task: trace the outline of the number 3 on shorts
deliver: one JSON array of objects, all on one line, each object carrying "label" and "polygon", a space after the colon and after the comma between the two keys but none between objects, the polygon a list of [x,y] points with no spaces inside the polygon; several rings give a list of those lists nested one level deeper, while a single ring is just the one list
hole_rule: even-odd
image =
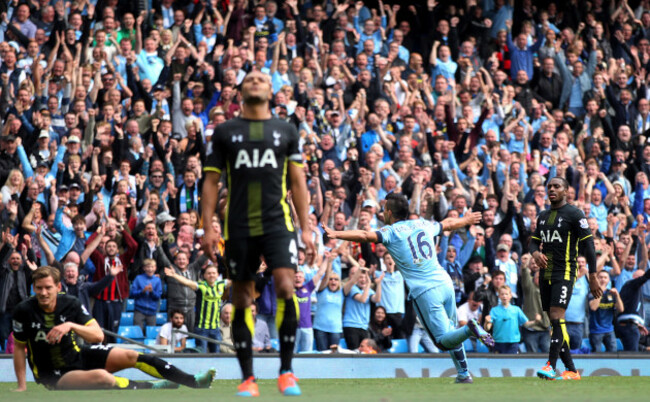
[{"label": "number 3 on shorts", "polygon": [[568,289],[567,286],[563,285],[561,288],[560,303],[565,304],[566,304],[567,293]]}]

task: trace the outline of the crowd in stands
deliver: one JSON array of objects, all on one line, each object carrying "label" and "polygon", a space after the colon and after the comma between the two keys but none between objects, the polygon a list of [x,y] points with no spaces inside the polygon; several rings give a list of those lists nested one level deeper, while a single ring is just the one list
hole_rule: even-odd
[{"label": "crowd in stands", "polygon": [[[392,1],[370,0],[9,0],[0,2],[0,208],[2,243],[0,254],[0,348],[10,336],[12,308],[30,296],[30,272],[42,265],[53,265],[63,271],[63,291],[78,296],[104,329],[116,332],[131,300],[134,326],[155,327],[163,303],[170,321],[157,337],[169,344],[172,327],[230,342],[231,292],[223,260],[210,262],[200,249],[205,225],[220,225],[201,219],[202,172],[215,127],[241,113],[240,84],[248,71],[259,70],[269,75],[273,88],[272,115],[298,127],[311,199],[310,221],[317,252],[313,255],[300,248],[295,286],[301,310],[296,351],[327,350],[395,351],[396,339],[405,352],[437,351],[417,317],[402,278],[383,245],[338,242],[324,237],[321,223],[337,229],[381,229],[385,195],[397,191],[409,197],[411,217],[437,220],[482,210],[482,223],[442,235],[437,245],[437,260],[453,279],[460,326],[475,317],[492,329],[500,353],[548,351],[549,323],[539,300],[539,269],[526,251],[539,211],[549,207],[544,184],[556,175],[569,181],[568,201],[585,211],[596,245],[602,299],[588,297],[586,259],[579,258],[579,272],[566,317],[573,350],[644,351],[649,349],[650,291],[647,249],[650,213],[650,0],[535,1],[531,0]],[[255,351],[272,351],[277,333],[272,279],[261,264],[257,285]],[[228,184],[220,186],[219,216],[226,214]],[[186,347],[183,334],[176,337],[178,351]]]}]

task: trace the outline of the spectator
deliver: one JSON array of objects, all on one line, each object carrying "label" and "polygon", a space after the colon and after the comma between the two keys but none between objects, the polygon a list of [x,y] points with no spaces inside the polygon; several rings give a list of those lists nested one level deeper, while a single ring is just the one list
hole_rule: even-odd
[{"label": "spectator", "polygon": [[581,256],[577,258],[579,268],[576,281],[573,287],[573,292],[565,316],[567,331],[569,335],[570,343],[570,350],[576,350],[581,348],[583,336],[585,332],[585,324],[588,320],[587,311],[587,295],[589,292],[589,287],[586,275],[588,271],[587,265],[585,257]]},{"label": "spectator", "polygon": [[255,322],[255,327],[253,343],[253,351],[258,352],[271,352],[272,350],[270,339],[269,331],[266,322],[261,320],[257,320],[257,307],[254,303],[251,306],[251,311],[253,318]]},{"label": "spectator", "polygon": [[644,322],[640,315],[640,310],[641,288],[650,278],[650,268],[644,272],[643,270],[637,270],[633,275],[633,279],[626,283],[620,293],[620,297],[623,302],[624,310],[617,318],[616,329],[621,339],[624,351],[638,351],[640,335],[648,336],[648,329],[644,326]]},{"label": "spectator", "polygon": [[534,321],[527,318],[519,307],[510,304],[512,297],[510,289],[507,285],[503,285],[499,290],[499,297],[501,304],[490,310],[490,315],[486,317],[487,327],[492,329],[495,342],[495,352],[505,354],[517,354],[519,351],[519,343],[521,338],[519,327],[523,325],[532,325],[537,321],[541,321],[541,316],[537,315]]},{"label": "spectator", "polygon": [[[317,351],[323,351],[327,350],[333,345],[338,345],[343,331],[342,320],[342,316],[344,297],[344,291],[341,285],[341,281],[340,277],[337,273],[331,272],[331,265],[323,277],[317,291],[317,308],[313,324],[314,334]],[[352,287],[352,282],[348,281],[345,287]]]},{"label": "spectator", "polygon": [[[187,279],[181,274],[175,273],[173,269],[169,268],[165,268],[164,272],[166,277],[172,279],[196,292],[198,309],[198,324],[194,331],[198,335],[221,341],[221,334],[218,329],[219,321],[220,302],[226,286],[229,286],[229,280],[221,281],[217,281],[218,277],[218,271],[216,266],[210,264],[203,272],[204,281],[196,282]],[[199,348],[204,353],[218,353],[220,345],[199,339]]]},{"label": "spectator", "polygon": [[[523,308],[523,312],[530,321],[535,321],[533,325],[523,328],[521,332],[527,353],[548,353],[550,342],[550,334],[549,329],[551,325],[547,315],[543,313],[543,308],[541,304],[540,290],[539,287],[540,280],[544,280],[542,272],[529,254],[522,256],[521,281],[522,291],[524,295]],[[542,318],[536,322],[536,317]]]},{"label": "spectator", "polygon": [[386,253],[383,256],[383,264],[386,269],[382,272],[376,270],[374,275],[376,279],[379,276],[384,275],[382,282],[382,296],[378,306],[384,307],[385,311],[387,324],[392,328],[392,337],[398,339],[404,338],[403,323],[405,308],[405,287],[404,280],[400,272],[395,269],[395,263],[390,254]]},{"label": "spectator", "polygon": [[[4,345],[8,338],[11,331],[13,308],[22,301],[27,299],[29,295],[28,291],[31,285],[31,272],[36,270],[37,266],[33,261],[34,257],[32,251],[30,259],[23,259],[23,255],[14,249],[18,243],[18,238],[4,232],[2,233],[2,243],[0,251],[0,282],[2,286],[0,290],[0,344]],[[27,255],[27,249],[25,245],[25,255]]]},{"label": "spectator", "polygon": [[143,269],[144,273],[137,276],[133,282],[130,291],[130,297],[135,299],[134,308],[134,325],[139,326],[145,331],[145,326],[156,326],[156,314],[158,310],[158,304],[163,291],[162,283],[159,277],[154,276],[157,269],[155,260],[151,259],[145,259],[143,263]]},{"label": "spectator", "polygon": [[188,330],[184,323],[184,316],[182,312],[177,310],[169,310],[170,317],[170,321],[162,325],[159,332],[157,340],[157,344],[162,345],[173,345],[174,352],[182,352],[186,347],[186,341],[188,336],[186,334],[173,332],[175,330],[179,330],[184,332],[188,332]]},{"label": "spectator", "polygon": [[294,352],[308,352],[312,351],[314,343],[314,334],[312,326],[311,307],[311,295],[315,288],[321,284],[321,279],[325,278],[326,272],[331,270],[332,260],[337,257],[335,253],[326,252],[323,257],[319,270],[309,281],[305,282],[305,273],[301,271],[297,271],[295,275],[294,287],[295,294],[298,302],[299,314],[299,319]]},{"label": "spectator", "polygon": [[175,256],[174,263],[171,267],[174,271],[175,275],[171,277],[164,276],[164,280],[167,282],[168,288],[167,298],[168,300],[168,308],[182,311],[185,316],[185,321],[187,326],[190,331],[194,331],[195,319],[196,293],[184,285],[176,279],[176,275],[179,275],[194,282],[198,282],[203,266],[207,262],[207,257],[202,256],[192,263],[190,263],[190,257],[187,252],[181,250]]},{"label": "spectator", "polygon": [[392,347],[393,330],[391,326],[388,324],[386,311],[384,307],[378,306],[375,310],[369,324],[369,331],[370,337],[377,343],[380,352],[385,352]]},{"label": "spectator", "polygon": [[[231,345],[233,344],[232,335],[232,303],[224,303],[221,309],[220,316],[219,330],[221,335],[222,342],[227,343]],[[235,350],[231,347],[221,344],[220,349],[221,353],[230,354],[234,354]]]},{"label": "spectator", "polygon": [[603,294],[601,298],[594,298],[593,295],[589,295],[590,320],[589,321],[589,336],[592,352],[600,352],[603,345],[608,353],[617,351],[613,321],[615,312],[622,313],[624,310],[624,306],[620,296],[616,288],[607,289],[610,283],[609,274],[605,271],[598,272],[598,282]]},{"label": "spectator", "polygon": [[348,288],[346,283],[346,306],[343,318],[343,331],[347,345],[349,349],[357,349],[363,339],[368,338],[368,327],[370,320],[370,302],[377,303],[381,300],[381,282],[383,278],[383,274],[374,281],[377,286],[377,292],[371,289],[371,284],[367,273],[367,269],[362,267],[355,270],[354,274],[350,276],[349,281],[353,284]]}]

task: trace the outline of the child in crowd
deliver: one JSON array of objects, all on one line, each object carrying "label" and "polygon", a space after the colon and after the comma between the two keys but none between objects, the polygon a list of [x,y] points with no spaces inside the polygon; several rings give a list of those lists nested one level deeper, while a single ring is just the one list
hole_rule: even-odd
[{"label": "child in crowd", "polygon": [[499,297],[501,304],[491,309],[490,314],[486,318],[486,330],[492,329],[492,333],[495,341],[495,352],[503,354],[518,354],[518,345],[521,340],[521,335],[519,329],[521,325],[528,326],[533,324],[537,321],[541,321],[541,316],[538,314],[535,321],[528,321],[527,317],[519,307],[510,304],[513,296],[509,285],[504,285],[499,288]]},{"label": "child in crowd", "polygon": [[135,299],[134,312],[134,325],[141,327],[144,333],[145,326],[156,326],[156,314],[158,310],[158,305],[163,291],[161,279],[154,275],[157,269],[156,262],[154,259],[145,259],[143,267],[144,273],[137,276],[134,280],[130,292],[130,297]]}]

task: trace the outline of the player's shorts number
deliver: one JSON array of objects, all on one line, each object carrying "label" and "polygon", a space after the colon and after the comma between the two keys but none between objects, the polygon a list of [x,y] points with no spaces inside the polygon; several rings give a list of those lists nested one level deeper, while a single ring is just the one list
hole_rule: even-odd
[{"label": "player's shorts number", "polygon": [[[419,261],[418,252],[422,259],[430,259],[433,255],[433,248],[431,244],[427,241],[425,232],[421,231],[416,234],[407,238],[409,246],[414,262]],[[415,243],[417,246],[417,252],[413,240],[414,236],[415,238]]]},{"label": "player's shorts number", "polygon": [[298,260],[298,252],[297,245],[295,239],[292,239],[289,245],[289,252],[291,257],[291,261],[293,264],[297,264]]},{"label": "player's shorts number", "polygon": [[564,284],[561,288],[560,301],[560,303],[566,303],[568,289],[566,285],[565,287]]}]

